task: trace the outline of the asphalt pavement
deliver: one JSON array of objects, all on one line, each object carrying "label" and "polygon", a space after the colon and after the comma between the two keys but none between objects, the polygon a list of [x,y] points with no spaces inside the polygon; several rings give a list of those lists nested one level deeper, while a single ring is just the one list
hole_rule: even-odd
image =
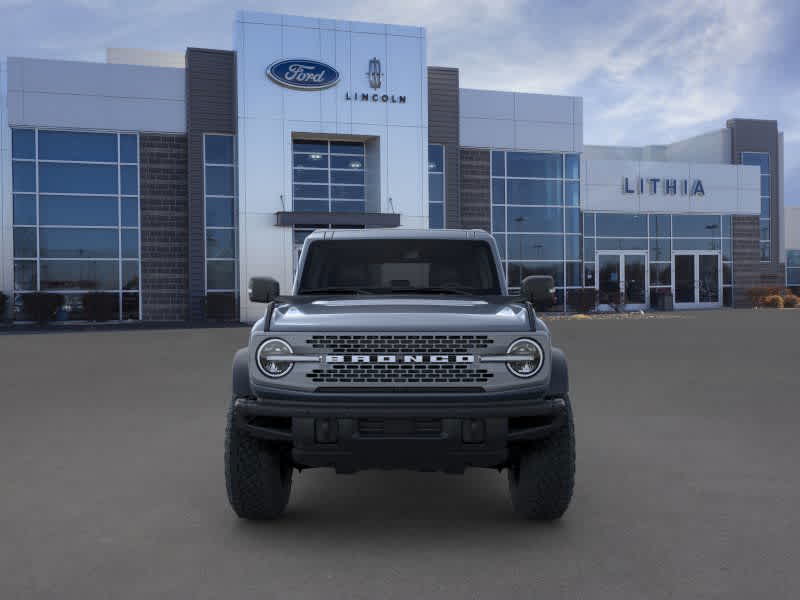
[{"label": "asphalt pavement", "polygon": [[726,311],[663,314],[655,318],[551,320],[555,341],[569,355],[578,452],[576,494],[564,520],[554,524],[523,523],[511,513],[505,474],[477,469],[462,476],[400,472],[366,472],[348,476],[313,469],[296,476],[287,515],[279,522],[256,524],[238,520],[227,505],[223,475],[223,437],[231,355],[246,342],[247,328],[0,334],[0,598],[118,599],[169,598],[301,598],[305,599],[514,598],[660,599],[665,598],[800,598],[800,310]]}]

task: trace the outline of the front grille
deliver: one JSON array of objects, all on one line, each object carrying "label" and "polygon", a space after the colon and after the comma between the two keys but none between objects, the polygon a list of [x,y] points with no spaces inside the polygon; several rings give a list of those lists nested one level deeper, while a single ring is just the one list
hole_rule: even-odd
[{"label": "front grille", "polygon": [[487,383],[494,374],[485,369],[471,367],[466,364],[371,364],[356,363],[352,364],[329,364],[327,369],[314,369],[306,376],[316,383],[473,383]]},{"label": "front grille", "polygon": [[[332,363],[312,370],[305,375],[314,383],[393,384],[471,384],[487,383],[494,375],[487,369],[476,367],[474,363],[374,363]],[[473,353],[489,347],[495,341],[484,335],[314,335],[305,341],[315,351],[325,354],[350,355],[424,355],[460,355]]]},{"label": "front grille", "polygon": [[305,341],[315,350],[332,354],[464,354],[476,350],[485,349],[495,341],[486,336],[480,335],[315,335]]}]

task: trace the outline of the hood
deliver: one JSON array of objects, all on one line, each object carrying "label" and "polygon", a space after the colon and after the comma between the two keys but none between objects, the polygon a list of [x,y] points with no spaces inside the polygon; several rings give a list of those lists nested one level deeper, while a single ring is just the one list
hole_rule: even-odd
[{"label": "hood", "polygon": [[531,329],[526,307],[505,297],[465,298],[396,297],[380,298],[326,298],[314,297],[306,299],[293,298],[288,302],[277,304],[273,312],[269,330],[275,332],[316,331],[377,331],[468,331],[527,331]]}]

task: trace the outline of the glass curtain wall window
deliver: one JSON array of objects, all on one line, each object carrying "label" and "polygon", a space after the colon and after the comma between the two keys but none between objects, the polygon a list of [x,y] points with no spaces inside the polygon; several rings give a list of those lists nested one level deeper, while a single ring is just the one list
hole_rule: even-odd
[{"label": "glass curtain wall window", "polygon": [[428,162],[429,174],[429,229],[440,229],[444,228],[444,212],[445,190],[444,165],[444,146],[441,144],[429,144],[428,148],[429,164]]},{"label": "glass curtain wall window", "polygon": [[294,139],[293,144],[293,207],[295,211],[348,212],[365,212],[365,146],[363,142],[355,142]]},{"label": "glass curtain wall window", "polygon": [[721,255],[723,278],[723,305],[732,306],[732,282],[733,278],[732,247],[732,219],[730,215],[706,215],[603,213],[586,212],[583,217],[584,239],[584,282],[587,287],[596,287],[595,259],[597,251],[647,250],[649,257],[649,273],[650,305],[656,305],[655,296],[672,291],[672,251],[719,251]]},{"label": "glass curtain wall window", "polygon": [[786,279],[788,287],[796,288],[800,287],[800,250],[787,250],[786,273]]},{"label": "glass curtain wall window", "polygon": [[24,294],[39,291],[60,294],[64,300],[56,315],[56,320],[84,320],[92,316],[86,309],[87,294],[102,293],[107,300],[102,305],[111,309],[112,320],[134,320],[140,318],[140,252],[138,135],[134,133],[65,131],[20,128],[12,130],[13,248],[14,262],[14,318],[26,320]]},{"label": "glass curtain wall window", "polygon": [[238,289],[237,246],[236,144],[235,136],[226,134],[204,134],[205,217],[206,261],[206,291],[210,295],[227,297],[231,304]]},{"label": "glass curtain wall window", "polygon": [[492,232],[497,241],[507,272],[509,288],[518,288],[522,279],[530,275],[552,275],[555,281],[559,302],[553,310],[564,310],[569,289],[581,288],[580,184],[580,158],[578,154],[540,153],[494,150],[491,154],[491,172]]},{"label": "glass curtain wall window", "polygon": [[770,154],[766,152],[741,152],[741,164],[746,165],[759,166],[761,174],[761,209],[759,222],[760,258],[761,262],[769,262],[771,259],[771,238],[770,229],[771,205]]}]

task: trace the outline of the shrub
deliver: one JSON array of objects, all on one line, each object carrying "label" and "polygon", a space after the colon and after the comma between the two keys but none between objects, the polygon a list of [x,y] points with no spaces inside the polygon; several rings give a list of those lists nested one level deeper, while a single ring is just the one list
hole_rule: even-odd
[{"label": "shrub", "polygon": [[8,296],[1,292],[0,293],[0,321],[4,321],[7,317],[8,301]]},{"label": "shrub", "polygon": [[590,312],[596,309],[598,296],[596,288],[584,287],[586,288],[575,289],[567,291],[567,301],[568,307],[582,313]]},{"label": "shrub", "polygon": [[784,300],[782,296],[775,294],[766,296],[763,300],[763,306],[774,308],[784,308]]},{"label": "shrub", "polygon": [[800,298],[792,293],[783,296],[783,303],[784,307],[789,308],[793,308],[797,307],[800,302]]},{"label": "shrub", "polygon": [[111,293],[91,292],[84,294],[82,300],[86,320],[100,322],[118,319],[119,303],[119,298],[117,294]]},{"label": "shrub", "polygon": [[766,298],[773,296],[782,296],[791,292],[783,288],[761,286],[759,287],[754,287],[747,290],[747,294],[751,301],[753,307],[764,306]]},{"label": "shrub", "polygon": [[29,318],[41,324],[45,324],[54,318],[58,310],[64,304],[64,296],[60,294],[56,294],[43,292],[36,292],[23,295],[23,311]]}]

